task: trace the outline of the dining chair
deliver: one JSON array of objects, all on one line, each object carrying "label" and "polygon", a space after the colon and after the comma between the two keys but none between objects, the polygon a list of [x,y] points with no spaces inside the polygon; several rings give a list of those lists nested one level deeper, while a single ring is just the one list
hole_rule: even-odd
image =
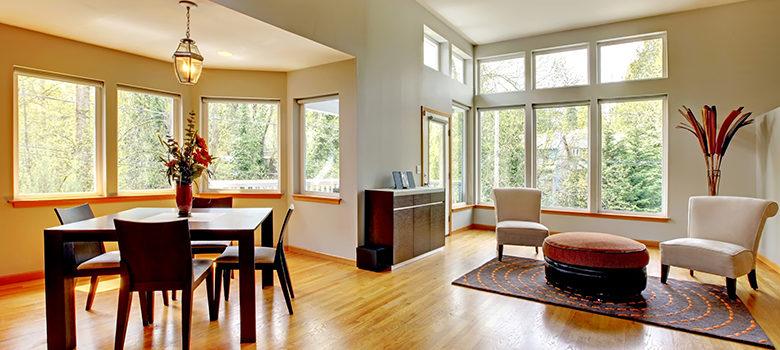
[{"label": "dining chair", "polygon": [[114,223],[118,234],[118,241],[121,254],[120,270],[122,270],[118,304],[115,343],[115,349],[123,349],[133,292],[138,292],[141,300],[141,311],[145,318],[144,327],[154,322],[154,306],[152,297],[153,291],[182,290],[181,304],[182,338],[182,349],[190,349],[193,296],[194,291],[205,279],[206,283],[210,321],[216,320],[217,316],[213,294],[213,268],[211,259],[193,259],[191,253],[189,224],[186,219],[164,222],[138,222],[115,219]]},{"label": "dining chair", "polygon": [[[295,298],[283,246],[283,240],[289,220],[294,210],[294,205],[290,205],[282,225],[276,248],[266,247],[254,247],[255,269],[273,268],[277,273],[282,291],[284,296],[289,314],[293,314],[291,298]],[[216,313],[219,309],[220,290],[224,282],[225,301],[229,300],[230,278],[229,276],[231,271],[239,269],[239,251],[237,246],[229,246],[225,250],[219,257],[215,259],[216,267],[215,308]]]},{"label": "dining chair", "polygon": [[[231,241],[191,241],[193,254],[221,254],[227,247],[231,245]],[[233,200],[232,197],[220,197],[214,198],[198,197],[194,197],[192,208],[232,208],[233,204]]]}]

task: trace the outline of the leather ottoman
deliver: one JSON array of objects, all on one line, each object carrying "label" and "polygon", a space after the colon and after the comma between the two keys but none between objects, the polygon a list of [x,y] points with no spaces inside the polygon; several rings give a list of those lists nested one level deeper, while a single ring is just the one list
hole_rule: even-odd
[{"label": "leather ottoman", "polygon": [[649,261],[649,255],[644,244],[628,238],[604,233],[588,232],[568,232],[549,236],[544,240],[543,247],[546,263],[545,272],[548,283],[560,288],[569,289],[591,295],[596,295],[608,298],[616,298],[636,296],[645,289],[647,281],[646,267]]}]

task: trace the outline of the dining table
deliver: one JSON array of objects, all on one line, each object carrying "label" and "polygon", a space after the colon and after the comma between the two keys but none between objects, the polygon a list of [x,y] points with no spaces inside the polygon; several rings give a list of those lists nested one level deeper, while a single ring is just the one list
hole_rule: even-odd
[{"label": "dining table", "polygon": [[[76,349],[76,323],[74,281],[75,266],[73,242],[108,242],[117,241],[118,236],[114,225],[114,219],[150,222],[183,219],[178,216],[178,210],[174,208],[135,208],[87,220],[44,229],[45,298],[48,349]],[[256,343],[255,261],[254,259],[255,231],[260,228],[260,246],[273,247],[273,208],[203,208],[193,210],[188,218],[191,240],[211,240],[234,241],[238,242],[239,266],[240,342],[245,343]],[[263,269],[261,278],[263,287],[273,286],[273,269]]]}]

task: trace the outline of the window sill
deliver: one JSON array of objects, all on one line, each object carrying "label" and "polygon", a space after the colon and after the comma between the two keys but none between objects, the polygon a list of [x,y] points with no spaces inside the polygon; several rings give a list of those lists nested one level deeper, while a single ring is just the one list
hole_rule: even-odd
[{"label": "window sill", "polygon": [[146,194],[142,195],[119,195],[111,196],[89,197],[59,198],[31,199],[16,199],[7,201],[15,208],[44,207],[56,206],[77,205],[87,203],[91,204],[123,202],[146,201],[175,199],[175,194]]},{"label": "window sill", "polygon": [[[605,213],[594,213],[569,210],[551,209],[541,209],[542,214],[575,216],[588,217],[610,219],[655,222],[668,222],[672,219],[668,217],[655,216],[635,214]],[[493,210],[495,205],[478,204],[473,207],[476,209],[488,209]]]},{"label": "window sill", "polygon": [[342,199],[339,197],[317,196],[313,195],[293,194],[292,196],[294,200],[299,201],[319,203],[339,205]]},{"label": "window sill", "polygon": [[283,193],[277,192],[258,192],[254,193],[238,192],[202,192],[200,193],[194,194],[199,197],[208,198],[230,197],[235,198],[260,199],[280,199],[283,197]]},{"label": "window sill", "polygon": [[460,204],[458,205],[454,205],[452,209],[452,212],[457,212],[466,210],[471,209],[475,207],[474,205],[464,204]]}]

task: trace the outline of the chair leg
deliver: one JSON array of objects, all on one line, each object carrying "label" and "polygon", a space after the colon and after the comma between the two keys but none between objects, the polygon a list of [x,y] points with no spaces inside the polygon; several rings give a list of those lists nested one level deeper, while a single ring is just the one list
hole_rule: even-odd
[{"label": "chair leg", "polygon": [[284,269],[285,276],[287,283],[287,285],[291,298],[295,298],[288,267],[286,259],[286,257],[282,252],[281,256],[282,260],[282,266]]},{"label": "chair leg", "polygon": [[208,275],[206,278],[207,295],[208,301],[209,317],[210,321],[214,321],[218,319],[215,304],[217,304],[218,300],[214,298],[214,271],[213,266],[209,268]]},{"label": "chair leg", "polygon": [[751,288],[755,290],[758,290],[758,285],[757,281],[756,270],[754,269],[748,273],[748,279],[750,283]]},{"label": "chair leg", "polygon": [[537,246],[535,246],[535,252],[537,256],[539,253],[539,247]]},{"label": "chair leg", "polygon": [[169,302],[168,291],[166,290],[164,290],[160,293],[162,294],[163,302],[164,306],[169,306]]},{"label": "chair leg", "polygon": [[95,296],[99,281],[98,280],[98,276],[91,276],[90,281],[90,287],[87,298],[86,305],[86,311],[91,311]]},{"label": "chair leg", "polygon": [[148,317],[148,308],[146,294],[147,292],[142,291],[138,291],[139,300],[142,319],[142,323],[143,327],[146,327],[151,324]]},{"label": "chair leg", "polygon": [[670,268],[670,267],[671,266],[667,265],[662,264],[661,267],[661,283],[666,285],[668,277]]},{"label": "chair leg", "polygon": [[147,318],[150,325],[154,323],[154,296],[155,292],[153,291],[147,291],[146,294],[147,306],[146,304],[147,310]]},{"label": "chair leg", "polygon": [[181,318],[182,326],[181,325],[182,333],[182,349],[190,349],[191,343],[191,338],[190,340],[191,332],[192,311],[193,303],[193,292],[191,288],[188,290],[182,290],[181,310],[182,314]]},{"label": "chair leg", "polygon": [[694,277],[694,270],[690,269],[692,270],[689,270],[689,273],[691,277]]},{"label": "chair leg", "polygon": [[498,261],[502,261],[503,249],[503,245],[499,244],[498,246],[497,244],[497,257]]},{"label": "chair leg", "polygon": [[174,301],[178,300],[177,299],[177,290],[171,290],[171,299]]},{"label": "chair leg", "polygon": [[219,311],[219,307],[221,302],[220,298],[221,294],[223,274],[227,272],[222,269],[218,267],[215,270],[215,282],[213,299],[214,315],[218,315]]},{"label": "chair leg", "polygon": [[281,261],[278,265],[274,267],[277,272],[278,277],[280,281],[280,286],[282,290],[288,310],[288,311],[291,316],[293,312],[290,295],[287,289],[287,283],[286,279],[282,270]]},{"label": "chair leg", "polygon": [[224,296],[224,300],[227,301],[229,300],[230,282],[230,275],[232,272],[232,270],[224,270],[223,275],[223,280]]},{"label": "chair leg", "polygon": [[124,345],[132,300],[129,288],[129,281],[126,276],[121,277],[118,302],[116,326],[115,337],[115,349],[123,349]]},{"label": "chair leg", "polygon": [[737,298],[736,291],[736,279],[734,278],[726,278],[726,284],[727,292],[729,299],[733,300]]}]

